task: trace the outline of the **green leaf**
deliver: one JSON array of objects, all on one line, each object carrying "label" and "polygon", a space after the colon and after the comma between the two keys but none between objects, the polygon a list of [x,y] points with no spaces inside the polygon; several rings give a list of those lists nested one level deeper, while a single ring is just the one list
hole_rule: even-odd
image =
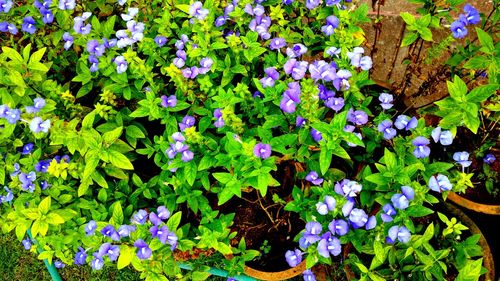
[{"label": "green leaf", "polygon": [[384,162],[387,167],[388,170],[390,171],[394,171],[397,165],[397,162],[395,154],[390,151],[386,148],[384,150]]},{"label": "green leaf", "polygon": [[104,142],[105,142],[109,145],[113,143],[121,136],[123,128],[124,127],[120,126],[110,131],[105,133],[102,135]]},{"label": "green leaf", "polygon": [[51,205],[51,197],[49,196],[42,200],[38,206],[38,210],[43,214],[47,214],[50,209]]},{"label": "green leaf", "polygon": [[332,152],[325,147],[322,147],[320,153],[319,160],[321,173],[324,175],[328,170],[330,166],[332,159]]},{"label": "green leaf", "polygon": [[184,168],[184,177],[187,183],[191,186],[194,184],[197,174],[197,167],[195,161],[189,161]]},{"label": "green leaf", "polygon": [[52,225],[56,225],[63,224],[65,222],[64,218],[62,218],[59,214],[55,213],[51,213],[47,215],[47,219],[48,223]]},{"label": "green leaf", "polygon": [[478,36],[478,38],[483,48],[481,48],[481,51],[485,52],[483,53],[491,54],[494,52],[495,48],[492,37],[486,32],[481,29],[476,27],[476,31]]},{"label": "green leaf", "polygon": [[400,13],[400,15],[405,22],[406,24],[410,25],[414,25],[416,21],[415,22],[415,17],[411,14],[407,12],[404,12]]},{"label": "green leaf", "polygon": [[433,210],[423,206],[419,205],[413,205],[415,206],[411,206],[406,209],[406,214],[407,214],[412,217],[423,217],[434,213],[434,211]]},{"label": "green leaf", "polygon": [[426,41],[433,41],[433,38],[432,33],[430,29],[426,27],[418,29],[418,31],[422,38],[423,39]]},{"label": "green leaf", "polygon": [[482,258],[474,261],[468,261],[466,265],[463,268],[459,269],[459,273],[455,280],[456,281],[478,281],[481,274],[481,271],[483,259]]},{"label": "green leaf", "polygon": [[132,164],[128,158],[123,154],[117,151],[113,150],[109,150],[109,159],[112,164],[117,167],[123,169],[130,170],[134,169],[134,168]]},{"label": "green leaf", "polygon": [[465,83],[460,77],[455,75],[453,81],[454,82],[447,81],[448,90],[451,97],[455,100],[459,102],[463,102],[468,91],[467,85]]},{"label": "green leaf", "polygon": [[124,220],[124,216],[123,211],[121,205],[121,204],[119,201],[114,204],[113,209],[112,216],[110,220],[110,223],[116,225],[120,225],[122,224]]},{"label": "green leaf", "polygon": [[212,275],[208,272],[204,271],[194,271],[191,276],[191,280],[196,281],[201,281],[205,280]]},{"label": "green leaf", "polygon": [[182,216],[182,212],[176,212],[175,214],[170,217],[167,223],[167,226],[170,231],[176,231],[181,221]]},{"label": "green leaf", "polygon": [[13,61],[20,63],[24,62],[23,61],[23,57],[15,50],[11,48],[7,47],[2,47],[2,50],[6,57]]},{"label": "green leaf", "polygon": [[500,85],[494,84],[488,84],[490,85],[485,85],[477,87],[471,90],[466,96],[467,101],[472,102],[479,103],[485,101],[492,95],[496,93],[500,89]]},{"label": "green leaf", "polygon": [[229,173],[213,173],[214,178],[220,182],[220,183],[225,184],[229,182],[233,177],[234,176]]},{"label": "green leaf", "polygon": [[482,69],[486,68],[489,64],[490,63],[486,57],[482,56],[476,56],[471,58],[462,66],[467,69]]},{"label": "green leaf", "polygon": [[134,138],[143,138],[147,137],[145,135],[140,128],[134,125],[128,125],[126,129],[126,136]]},{"label": "green leaf", "polygon": [[131,263],[133,258],[134,258],[135,252],[135,248],[123,244],[121,245],[120,246],[120,254],[117,263],[117,267],[118,269],[122,269],[126,267]]}]

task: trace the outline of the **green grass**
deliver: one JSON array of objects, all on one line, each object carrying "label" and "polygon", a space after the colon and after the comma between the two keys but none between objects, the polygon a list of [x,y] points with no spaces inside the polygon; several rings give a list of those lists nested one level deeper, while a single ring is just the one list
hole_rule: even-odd
[{"label": "green grass", "polygon": [[[23,281],[48,281],[52,280],[43,262],[37,259],[36,254],[25,250],[20,242],[12,235],[0,235],[0,280]],[[115,268],[107,267],[100,271],[92,271],[91,266],[81,266],[69,265],[64,268],[58,270],[63,280],[68,281],[102,281],[106,280],[127,281],[136,281],[140,280],[139,273],[130,268],[126,268],[119,271]]]}]

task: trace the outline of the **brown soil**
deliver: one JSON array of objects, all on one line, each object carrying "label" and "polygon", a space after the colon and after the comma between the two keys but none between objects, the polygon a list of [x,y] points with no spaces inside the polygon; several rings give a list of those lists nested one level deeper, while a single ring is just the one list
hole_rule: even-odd
[{"label": "brown soil", "polygon": [[235,213],[234,223],[231,229],[239,234],[232,240],[233,246],[237,245],[241,238],[244,238],[248,249],[252,249],[260,251],[262,255],[253,261],[246,264],[254,269],[271,272],[284,270],[290,268],[285,259],[285,255],[286,251],[296,248],[297,244],[293,239],[300,231],[304,229],[305,224],[300,218],[298,214],[284,211],[284,205],[273,202],[272,198],[275,193],[277,196],[287,202],[292,200],[291,193],[295,171],[294,166],[292,162],[286,162],[278,167],[278,172],[273,176],[282,182],[281,186],[268,188],[267,196],[263,197],[254,190],[243,194],[244,199],[234,198],[218,208],[223,213]]}]

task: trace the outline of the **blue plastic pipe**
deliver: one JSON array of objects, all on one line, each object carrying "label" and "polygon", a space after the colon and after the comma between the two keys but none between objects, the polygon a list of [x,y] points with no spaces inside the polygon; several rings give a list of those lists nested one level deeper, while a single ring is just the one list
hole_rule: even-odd
[{"label": "blue plastic pipe", "polygon": [[[62,281],[62,280],[55,266],[54,267],[54,263],[49,263],[47,259],[44,259],[43,261],[46,266],[49,273],[52,278],[53,281]],[[40,254],[41,253],[45,251],[40,247],[38,245],[34,239],[33,238],[30,229],[28,229],[27,233],[29,237],[33,242],[33,243],[37,245],[37,250]]]}]

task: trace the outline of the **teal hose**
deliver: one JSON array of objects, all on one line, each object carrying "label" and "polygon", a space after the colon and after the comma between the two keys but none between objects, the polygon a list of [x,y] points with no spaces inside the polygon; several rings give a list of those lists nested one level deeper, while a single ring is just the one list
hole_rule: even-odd
[{"label": "teal hose", "polygon": [[[53,263],[50,264],[47,259],[44,259],[43,261],[47,268],[49,273],[52,278],[53,281],[62,281],[62,280],[56,268]],[[41,253],[44,251],[41,247],[40,248],[34,239],[33,238],[30,229],[28,229],[27,233],[29,237],[33,242],[33,243],[37,245],[37,250],[40,254]]]},{"label": "teal hose", "polygon": [[[225,277],[229,277],[228,274],[228,272],[224,270],[215,268],[211,268],[208,270],[208,274],[209,273],[216,276]],[[238,281],[257,281],[257,279],[244,275],[238,275],[236,276],[230,276],[234,279]],[[180,263],[179,266],[181,268],[187,270],[192,270],[192,266],[188,264],[184,263]]]}]

